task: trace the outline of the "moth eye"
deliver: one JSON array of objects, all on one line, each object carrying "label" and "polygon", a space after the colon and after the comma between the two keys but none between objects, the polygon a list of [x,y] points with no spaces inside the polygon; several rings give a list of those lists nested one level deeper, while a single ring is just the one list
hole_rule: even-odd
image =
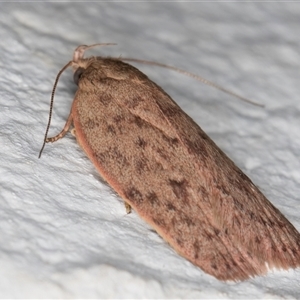
[{"label": "moth eye", "polygon": [[79,67],[75,72],[73,76],[73,79],[76,85],[78,85],[78,83],[82,74],[83,73],[85,69],[81,67]]}]

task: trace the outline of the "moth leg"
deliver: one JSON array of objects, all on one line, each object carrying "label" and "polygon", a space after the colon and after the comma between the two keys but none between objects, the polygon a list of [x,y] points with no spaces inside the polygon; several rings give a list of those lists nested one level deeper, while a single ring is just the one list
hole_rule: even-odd
[{"label": "moth leg", "polygon": [[76,137],[76,129],[74,128],[72,128],[71,131],[70,131],[73,136]]},{"label": "moth leg", "polygon": [[128,214],[130,214],[132,210],[131,206],[126,202],[124,202],[127,215]]},{"label": "moth leg", "polygon": [[70,113],[70,114],[63,129],[62,130],[59,134],[53,137],[48,138],[46,139],[46,143],[52,142],[52,143],[64,137],[68,131],[71,125],[73,120],[72,113]]}]

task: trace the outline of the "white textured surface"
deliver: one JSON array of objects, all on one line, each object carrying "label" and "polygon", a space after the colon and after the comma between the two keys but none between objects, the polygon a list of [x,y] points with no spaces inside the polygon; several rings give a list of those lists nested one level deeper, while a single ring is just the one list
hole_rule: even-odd
[{"label": "white textured surface", "polygon": [[[89,44],[99,42],[117,42],[117,46],[99,48],[90,53],[117,56],[121,55],[167,63],[198,74],[265,105],[264,109],[248,105],[180,74],[156,67],[138,66],[167,91],[182,107],[253,180],[265,194],[300,231],[300,158],[300,77],[299,4],[284,3],[131,3],[1,3],[0,10],[0,178],[1,182],[0,217],[0,297],[59,298],[63,297],[140,298],[293,298],[300,298],[300,270],[278,271],[242,283],[230,284],[219,282],[179,256],[134,213],[126,216],[123,203],[102,180],[71,135],[52,145],[47,145],[41,159],[37,159],[48,117],[49,99],[54,79],[60,68],[71,58],[74,48],[79,44]],[[63,126],[73,98],[75,89],[70,69],[62,77],[57,89],[51,135],[56,134]]]}]

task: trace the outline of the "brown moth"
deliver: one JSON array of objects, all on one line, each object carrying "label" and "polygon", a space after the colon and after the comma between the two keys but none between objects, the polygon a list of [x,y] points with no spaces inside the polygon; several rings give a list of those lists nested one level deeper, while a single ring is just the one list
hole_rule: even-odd
[{"label": "brown moth", "polygon": [[73,58],[58,74],[55,86],[61,73],[70,65],[74,70],[74,80],[78,87],[69,117],[62,132],[53,138],[47,138],[51,114],[45,136],[45,142],[53,142],[63,137],[73,123],[77,140],[101,175],[123,199],[128,210],[132,208],[146,221],[180,254],[206,272],[221,280],[229,280],[238,281],[266,273],[269,268],[295,268],[300,266],[300,235],[290,222],[273,206],[250,180],[218,147],[202,130],[170,97],[167,93],[136,68],[118,59],[99,57],[83,58],[85,50],[92,47],[82,45],[75,50]]}]

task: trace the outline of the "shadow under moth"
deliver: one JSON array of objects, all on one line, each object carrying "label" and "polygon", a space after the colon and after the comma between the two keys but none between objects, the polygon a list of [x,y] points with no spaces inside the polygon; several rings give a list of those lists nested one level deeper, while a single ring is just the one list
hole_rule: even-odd
[{"label": "shadow under moth", "polygon": [[[205,133],[170,97],[165,91],[137,69],[119,59],[99,57],[84,58],[84,51],[96,45],[88,46],[81,45],[75,51],[72,60],[58,73],[52,95],[49,119],[41,154],[46,142],[53,142],[63,137],[73,123],[77,141],[102,176],[124,201],[128,211],[132,208],[147,222],[181,255],[206,272],[221,280],[238,281],[266,273],[269,268],[295,268],[300,266],[300,234],[293,226],[266,198],[243,172],[231,161]],[[68,119],[61,133],[52,138],[47,138],[51,117],[54,91],[60,75],[70,65],[74,69],[74,80],[78,87]]]}]

